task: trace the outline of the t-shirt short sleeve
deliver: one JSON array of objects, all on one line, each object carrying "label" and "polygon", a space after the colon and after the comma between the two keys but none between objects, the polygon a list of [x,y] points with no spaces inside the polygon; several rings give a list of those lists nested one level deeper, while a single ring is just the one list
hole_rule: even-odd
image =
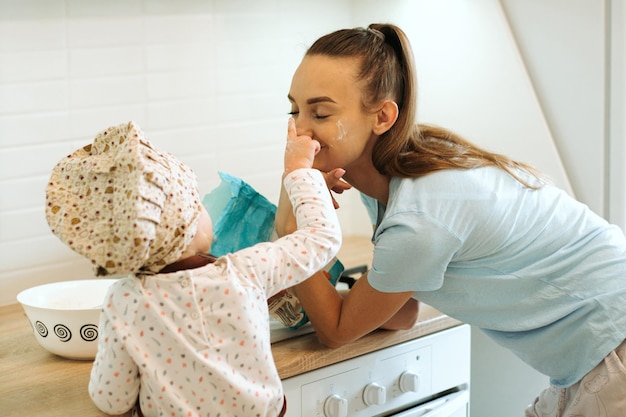
[{"label": "t-shirt short sleeve", "polygon": [[374,236],[375,246],[372,267],[368,274],[368,281],[373,288],[385,292],[424,291],[432,291],[438,289],[442,286],[445,272],[452,258],[461,245],[461,241],[456,237],[443,225],[421,213],[407,212],[409,213],[398,213],[384,220],[379,226]]}]

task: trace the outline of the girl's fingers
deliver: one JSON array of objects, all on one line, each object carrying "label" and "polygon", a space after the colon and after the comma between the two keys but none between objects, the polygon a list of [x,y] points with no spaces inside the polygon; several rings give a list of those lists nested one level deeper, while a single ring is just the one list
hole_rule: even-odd
[{"label": "girl's fingers", "polygon": [[287,139],[289,140],[293,140],[297,138],[297,133],[295,121],[293,117],[290,117],[288,121],[288,132]]},{"label": "girl's fingers", "polygon": [[313,143],[314,147],[314,155],[318,155],[317,154],[321,149],[321,145],[317,140],[313,140],[312,138],[311,142]]}]

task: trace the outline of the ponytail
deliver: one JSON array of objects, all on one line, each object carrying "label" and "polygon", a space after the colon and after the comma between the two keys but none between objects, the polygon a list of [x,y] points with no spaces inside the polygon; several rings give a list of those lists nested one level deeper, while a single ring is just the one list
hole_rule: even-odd
[{"label": "ponytail", "polygon": [[[494,166],[504,170],[527,187],[535,189],[541,187],[543,181],[539,173],[531,166],[517,162],[505,156],[486,151],[457,135],[443,128],[416,124],[417,100],[417,82],[411,45],[405,33],[397,26],[390,24],[371,24],[366,28],[342,29],[319,38],[309,49],[305,55],[324,55],[334,57],[355,57],[361,59],[361,67],[358,76],[365,86],[362,95],[362,104],[366,110],[373,111],[385,100],[392,100],[398,105],[399,115],[394,125],[377,139],[372,154],[373,165],[382,175],[404,177],[419,177],[443,169],[468,169],[487,166]],[[529,183],[520,176],[520,171],[528,173],[540,182]]]}]

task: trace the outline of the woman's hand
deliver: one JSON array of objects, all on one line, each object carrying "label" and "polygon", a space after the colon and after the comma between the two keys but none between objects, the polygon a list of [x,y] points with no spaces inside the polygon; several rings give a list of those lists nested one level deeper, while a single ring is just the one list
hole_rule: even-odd
[{"label": "woman's hand", "polygon": [[[327,185],[330,190],[338,194],[342,194],[346,190],[347,190],[353,187],[342,179],[342,178],[345,173],[345,170],[341,168],[337,168],[323,174]],[[340,207],[331,192],[331,196],[335,210]]]}]

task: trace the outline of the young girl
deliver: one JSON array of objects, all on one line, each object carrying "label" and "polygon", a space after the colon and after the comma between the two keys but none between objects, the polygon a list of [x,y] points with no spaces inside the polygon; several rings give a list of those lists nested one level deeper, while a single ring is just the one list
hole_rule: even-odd
[{"label": "young girl", "polygon": [[[288,97],[298,134],[309,136],[322,144],[313,166],[327,173],[338,166],[345,170],[344,180],[360,191],[375,228],[372,240],[375,245],[372,267],[343,299],[319,274],[295,287],[295,291],[323,343],[334,347],[353,341],[379,327],[404,328],[414,325],[418,300],[428,303],[444,313],[477,327],[537,370],[549,376],[552,385],[526,410],[526,416],[598,416],[598,406],[610,416],[626,415],[626,241],[624,233],[545,180],[532,167],[481,149],[446,129],[416,123],[416,80],[410,42],[397,26],[375,23],[366,28],[340,30],[320,38],[310,47],[294,75]],[[278,232],[291,231],[288,198],[282,197],[277,215]],[[329,174],[327,183],[338,192],[350,187]]]},{"label": "young girl", "polygon": [[320,172],[311,168],[314,156],[320,149],[319,143],[309,137],[297,136],[291,119],[285,151],[283,182],[298,222],[297,231],[271,243],[263,243],[216,259],[206,253],[212,244],[212,223],[200,200],[195,176],[191,170],[173,157],[154,148],[133,122],[112,127],[100,133],[91,144],[62,159],[54,169],[46,190],[46,216],[52,231],[71,248],[91,260],[98,275],[126,275],[110,287],[101,315],[98,352],[92,370],[88,392],[99,409],[110,414],[123,414],[138,404],[144,416],[276,416],[285,414],[285,405],[281,383],[272,358],[269,333],[267,299],[287,287],[302,281],[325,265],[337,253],[341,239],[340,230],[330,195]]}]

